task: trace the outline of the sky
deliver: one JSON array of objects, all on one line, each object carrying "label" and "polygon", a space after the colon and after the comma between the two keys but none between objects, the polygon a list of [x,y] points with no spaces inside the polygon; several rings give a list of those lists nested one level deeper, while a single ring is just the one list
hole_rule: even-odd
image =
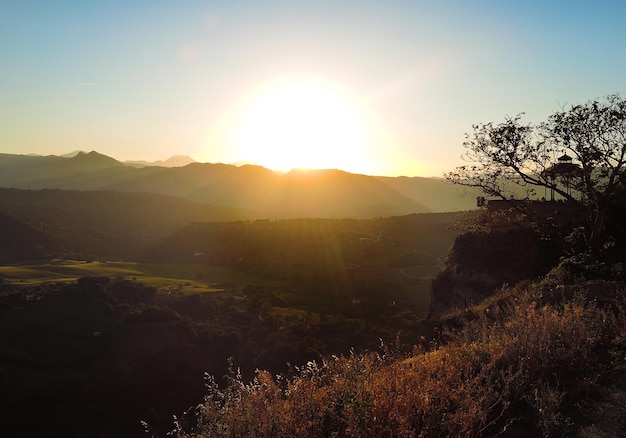
[{"label": "sky", "polygon": [[199,162],[250,163],[284,171],[291,167],[325,167],[372,175],[439,176],[461,164],[464,136],[476,123],[500,121],[523,112],[525,122],[538,123],[557,110],[615,93],[626,96],[626,1],[426,1],[370,0],[314,1],[180,0],[86,1],[0,0],[0,153],[58,155],[78,150],[96,151],[120,160],[163,160],[175,155],[188,155]]}]

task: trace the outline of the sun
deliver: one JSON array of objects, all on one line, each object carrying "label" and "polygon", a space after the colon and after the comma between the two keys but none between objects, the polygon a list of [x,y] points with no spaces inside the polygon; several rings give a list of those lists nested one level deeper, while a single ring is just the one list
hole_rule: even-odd
[{"label": "sun", "polygon": [[258,164],[274,170],[287,171],[295,168],[318,169],[338,169],[355,172],[359,172],[368,168],[368,138],[366,124],[354,98],[338,87],[318,81],[299,79],[279,82],[263,89],[251,102],[243,112],[236,130],[236,146],[241,157],[247,162]]}]

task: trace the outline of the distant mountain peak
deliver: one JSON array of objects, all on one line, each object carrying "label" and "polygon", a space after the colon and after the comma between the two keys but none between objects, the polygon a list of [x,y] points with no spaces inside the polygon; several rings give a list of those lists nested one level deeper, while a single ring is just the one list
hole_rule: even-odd
[{"label": "distant mountain peak", "polygon": [[140,160],[128,160],[123,163],[129,165],[136,167],[147,167],[151,166],[168,167],[183,167],[189,164],[196,163],[194,159],[186,155],[175,155],[163,161],[161,160],[151,162]]},{"label": "distant mountain peak", "polygon": [[116,166],[121,163],[116,160],[108,156],[99,153],[95,151],[91,151],[87,153],[80,150],[71,160],[82,163],[91,165],[95,165],[99,167],[110,166]]},{"label": "distant mountain peak", "polygon": [[73,158],[81,153],[84,154],[85,152],[81,150],[77,150],[61,155],[60,156],[60,157],[67,158]]},{"label": "distant mountain peak", "polygon": [[190,157],[186,155],[175,155],[162,162],[164,166],[169,167],[180,167],[196,162],[195,160]]}]

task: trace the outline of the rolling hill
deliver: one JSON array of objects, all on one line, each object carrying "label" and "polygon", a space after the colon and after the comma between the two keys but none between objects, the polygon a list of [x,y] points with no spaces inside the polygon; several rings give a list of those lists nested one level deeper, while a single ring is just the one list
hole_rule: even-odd
[{"label": "rolling hill", "polygon": [[431,212],[464,211],[473,207],[474,197],[461,192],[458,187],[436,178],[406,177],[382,177],[354,174],[338,170],[296,170],[283,174],[277,173],[259,166],[247,165],[239,167],[225,164],[191,163],[181,167],[146,166],[137,168],[93,151],[88,153],[80,152],[73,157],[35,156],[0,154],[0,187],[26,189],[50,189],[155,193],[177,197],[198,203],[207,203],[216,206],[245,210],[250,213],[249,218],[343,217],[368,218]]},{"label": "rolling hill", "polygon": [[231,221],[249,217],[251,213],[223,207],[217,207],[159,194],[88,191],[75,191],[51,189],[31,190],[0,188],[0,231],[3,237],[0,242],[0,256],[4,255],[16,261],[26,258],[39,258],[54,255],[89,257],[104,257],[133,258],[155,242],[191,222]]}]

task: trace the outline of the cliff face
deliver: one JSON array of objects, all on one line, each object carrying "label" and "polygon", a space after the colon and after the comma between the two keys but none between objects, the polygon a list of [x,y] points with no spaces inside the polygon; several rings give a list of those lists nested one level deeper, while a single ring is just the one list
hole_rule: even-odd
[{"label": "cliff face", "polygon": [[561,240],[547,238],[528,228],[519,228],[500,232],[468,232],[457,237],[446,262],[446,268],[433,280],[429,313],[429,318],[438,318],[449,309],[464,308],[477,303],[493,293],[504,284],[512,285],[526,279],[533,279],[546,274],[558,261],[561,252]]}]

